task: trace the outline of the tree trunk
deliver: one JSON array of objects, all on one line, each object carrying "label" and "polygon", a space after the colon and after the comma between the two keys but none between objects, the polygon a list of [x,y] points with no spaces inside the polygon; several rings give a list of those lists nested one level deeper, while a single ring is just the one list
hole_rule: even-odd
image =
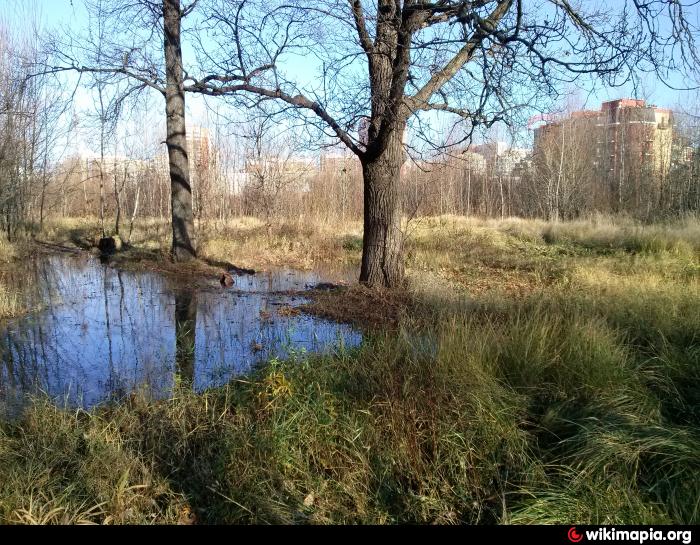
[{"label": "tree trunk", "polygon": [[39,231],[43,233],[44,221],[44,213],[45,201],[46,185],[45,181],[42,186],[40,198],[40,222]]},{"label": "tree trunk", "polygon": [[101,83],[99,89],[98,87],[100,106],[100,164],[99,168],[100,192],[100,222],[102,235],[102,239],[106,237],[106,233],[104,223],[105,202],[104,187],[104,160],[105,138],[105,113],[103,97],[103,92]]},{"label": "tree trunk", "polygon": [[[116,211],[115,224],[115,234],[119,236],[120,234],[119,230],[120,228],[121,213],[120,196],[120,191],[118,190],[117,177],[117,167],[116,150],[116,146],[115,148],[114,170],[113,175],[113,187],[115,198]],[[124,174],[126,177],[126,165],[124,165],[125,172]]]},{"label": "tree trunk", "polygon": [[376,157],[366,158],[363,162],[364,198],[364,222],[363,251],[360,281],[370,286],[395,287],[401,285],[404,279],[403,244],[403,234],[401,229],[400,170],[404,160],[404,153],[402,144],[403,126],[394,128],[385,151]]},{"label": "tree trunk", "polygon": [[185,109],[185,98],[183,84],[183,72],[180,36],[181,24],[180,0],[163,0],[164,42],[167,86],[166,91],[167,146],[168,150],[171,185],[172,239],[172,257],[174,261],[185,261],[196,257],[192,203],[192,198],[186,140]]}]

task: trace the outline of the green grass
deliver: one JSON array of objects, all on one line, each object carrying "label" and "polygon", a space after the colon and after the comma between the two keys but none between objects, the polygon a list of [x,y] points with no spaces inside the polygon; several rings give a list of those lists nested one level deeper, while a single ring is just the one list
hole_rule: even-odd
[{"label": "green grass", "polygon": [[412,302],[396,331],[375,331],[360,348],[330,356],[268,363],[253,375],[199,395],[180,387],[168,401],[148,402],[145,396],[89,412],[61,410],[38,399],[19,420],[0,424],[0,522],[106,522],[110,523],[213,522],[304,523],[484,523],[647,524],[700,522],[700,334],[699,249],[693,224],[641,227],[628,224],[548,224],[518,220],[494,222],[447,218],[423,221],[408,244]]}]

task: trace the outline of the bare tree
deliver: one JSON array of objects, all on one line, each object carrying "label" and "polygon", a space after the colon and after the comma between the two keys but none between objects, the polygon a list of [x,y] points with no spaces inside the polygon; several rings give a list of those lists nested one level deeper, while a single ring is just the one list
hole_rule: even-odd
[{"label": "bare tree", "polygon": [[269,117],[256,117],[247,124],[244,130],[244,137],[246,141],[246,172],[249,179],[244,190],[255,202],[257,211],[262,213],[270,229],[272,219],[279,216],[284,194],[294,190],[302,190],[304,182],[308,180],[311,167],[310,163],[299,156],[294,135],[286,131],[281,134],[275,132]]},{"label": "bare tree", "polygon": [[[378,0],[370,4],[361,0],[279,1],[214,0],[205,4],[206,16],[196,39],[203,77],[189,77],[184,91],[275,100],[281,104],[280,113],[297,115],[330,139],[342,142],[361,159],[364,182],[364,241],[360,280],[371,285],[394,286],[403,281],[400,174],[405,158],[404,134],[407,127],[431,145],[441,147],[430,128],[434,114],[450,116],[463,125],[463,138],[452,145],[467,141],[475,130],[501,120],[512,120],[516,114],[555,95],[559,84],[590,75],[601,76],[608,85],[618,85],[635,77],[635,70],[665,73],[670,69],[691,68],[697,63],[692,22],[685,15],[686,4],[677,0],[624,1],[615,9],[560,0],[548,0],[537,3],[523,0],[432,0]],[[292,70],[285,71],[285,62],[304,56],[317,70],[318,79],[312,82]],[[354,132],[361,118],[368,119],[364,138]]]},{"label": "bare tree", "polygon": [[147,89],[154,89],[165,98],[166,128],[166,143],[168,150],[171,188],[172,252],[173,260],[182,261],[196,257],[191,187],[186,142],[184,75],[182,48],[182,20],[192,12],[198,0],[182,7],[180,0],[84,0],[91,20],[99,22],[99,28],[108,27],[110,31],[108,37],[100,33],[95,37],[90,27],[82,35],[70,32],[57,36],[47,45],[52,58],[38,67],[38,74],[70,72],[91,75],[103,84],[113,84],[118,90],[113,106],[116,110],[121,109],[128,99]]},{"label": "bare tree", "polygon": [[186,12],[191,10],[196,1],[188,8],[182,9],[179,0],[163,0],[162,8],[164,27],[166,85],[165,89],[167,130],[166,142],[169,156],[171,183],[172,239],[172,255],[175,260],[181,261],[196,257],[192,203],[192,193],[187,152],[185,113],[185,99],[183,81],[183,66],[181,40],[181,21]]},{"label": "bare tree", "polygon": [[[184,92],[231,97],[237,103],[255,107],[263,101],[280,105],[274,115],[290,116],[303,122],[310,134],[328,146],[341,142],[361,159],[364,189],[364,231],[361,281],[372,285],[393,286],[401,283],[404,275],[400,174],[408,152],[464,145],[476,130],[531,113],[533,105],[545,110],[562,84],[595,75],[611,86],[634,80],[638,73],[655,72],[664,77],[672,70],[693,70],[698,64],[694,41],[696,29],[685,14],[691,0],[622,0],[612,7],[559,0],[436,0],[428,3],[421,0],[321,0],[312,4],[299,0],[195,0],[184,8],[178,0],[102,0],[108,7],[101,14],[116,21],[109,54],[100,65],[85,66],[79,51],[95,49],[92,41],[70,37],[52,48],[57,61],[46,70],[108,75],[114,82],[129,81],[124,97],[150,87],[166,96],[173,215],[173,255],[177,259],[194,255],[191,191],[186,154],[184,119]],[[182,59],[182,21],[196,6],[200,14],[189,34],[197,59],[196,68],[186,72]],[[498,193],[502,215],[511,201],[509,181],[499,178],[497,187],[490,187],[482,176],[482,192]],[[444,143],[434,129],[436,116],[447,118],[461,136]],[[153,53],[152,36],[164,35],[164,59]],[[315,80],[296,68],[301,58],[318,74]],[[147,22],[138,33],[129,26],[141,18]],[[413,136],[409,149],[404,137],[407,131]]]},{"label": "bare tree", "polygon": [[[27,227],[33,216],[32,207],[39,208],[39,222],[43,224],[46,191],[51,180],[50,170],[54,147],[64,132],[55,129],[64,112],[55,99],[56,95],[50,88],[51,78],[46,76],[29,79],[30,66],[38,61],[40,53],[33,38],[21,35],[13,29],[0,23],[0,226],[8,237],[15,237],[21,228]],[[40,30],[33,27],[37,36]]]},{"label": "bare tree", "polygon": [[677,121],[677,130],[674,130],[674,140],[672,148],[671,172],[667,181],[667,186],[661,188],[667,195],[659,200],[665,205],[663,212],[668,213],[683,214],[700,211],[700,93],[696,92],[694,97],[678,108]]},{"label": "bare tree", "polygon": [[533,160],[534,175],[532,189],[538,196],[542,215],[552,221],[571,218],[586,211],[594,201],[596,186],[605,187],[595,163],[598,134],[597,126],[598,118],[589,116],[570,117],[571,112],[566,113],[570,116],[558,122],[546,126],[539,130]]}]

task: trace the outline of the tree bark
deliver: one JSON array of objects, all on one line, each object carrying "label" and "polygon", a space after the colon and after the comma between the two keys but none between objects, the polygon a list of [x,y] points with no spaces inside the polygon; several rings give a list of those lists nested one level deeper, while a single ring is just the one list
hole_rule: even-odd
[{"label": "tree bark", "polygon": [[186,139],[185,104],[181,42],[181,23],[182,13],[179,0],[163,0],[164,42],[166,73],[166,117],[167,131],[166,144],[168,149],[171,186],[172,240],[171,254],[174,261],[186,261],[196,257],[192,201],[192,197]]},{"label": "tree bark", "polygon": [[400,286],[404,281],[403,236],[401,225],[400,173],[405,157],[402,143],[403,125],[397,122],[385,150],[377,157],[366,157],[363,161],[364,203],[364,225],[362,261],[360,281],[370,286],[395,287]]}]

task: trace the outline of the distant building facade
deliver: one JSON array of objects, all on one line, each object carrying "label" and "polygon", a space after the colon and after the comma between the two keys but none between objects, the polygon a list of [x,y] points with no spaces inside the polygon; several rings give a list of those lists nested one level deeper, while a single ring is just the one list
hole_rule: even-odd
[{"label": "distant building facade", "polygon": [[322,153],[320,156],[320,161],[319,165],[321,174],[329,176],[340,176],[353,174],[357,174],[361,172],[361,165],[357,156],[353,153]]},{"label": "distant building facade", "polygon": [[509,176],[517,171],[522,162],[528,158],[531,153],[530,149],[515,147],[510,147],[505,141],[492,141],[481,144],[470,146],[468,150],[462,153],[463,158],[469,162],[471,171],[482,173],[489,172],[495,175],[505,176]]},{"label": "distant building facade", "polygon": [[70,157],[58,167],[58,172],[69,172],[80,181],[99,180],[101,176],[106,182],[116,177],[121,180],[127,177],[143,176],[149,169],[151,165],[150,161],[131,158],[126,156],[106,155],[102,158],[92,155]]},{"label": "distant building facade", "polygon": [[534,131],[534,155],[544,153],[548,147],[562,140],[566,134],[573,135],[584,148],[590,158],[590,165],[603,179],[616,180],[631,174],[646,174],[663,177],[668,173],[672,165],[674,138],[673,112],[669,109],[648,105],[644,100],[632,99],[619,99],[602,103],[600,110],[584,110],[571,113],[569,117],[545,124]]},{"label": "distant building facade", "polygon": [[484,174],[487,170],[487,159],[481,154],[474,151],[465,151],[459,154],[460,164],[468,172],[472,174]]},{"label": "distant building facade", "polygon": [[[210,133],[207,128],[198,126],[193,126],[187,129],[186,136],[186,141],[188,160],[190,175],[193,181],[208,174],[216,159],[215,152],[211,144]],[[167,151],[164,146],[161,151],[152,161],[157,172],[165,176],[169,176],[169,159]]]}]

